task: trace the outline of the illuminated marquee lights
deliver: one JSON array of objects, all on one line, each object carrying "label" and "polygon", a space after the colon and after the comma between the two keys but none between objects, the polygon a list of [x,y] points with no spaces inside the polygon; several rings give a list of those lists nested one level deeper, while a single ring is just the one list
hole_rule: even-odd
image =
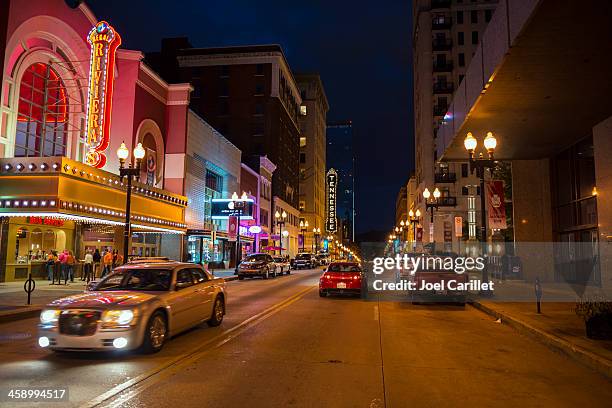
[{"label": "illuminated marquee lights", "polygon": [[105,21],[101,21],[89,32],[88,41],[91,46],[90,66],[87,113],[86,140],[89,150],[86,156],[86,163],[97,168],[102,168],[106,162],[104,151],[108,148],[110,140],[110,130],[115,58],[116,50],[121,43],[121,36]]},{"label": "illuminated marquee lights", "polygon": [[337,198],[336,194],[337,190],[337,178],[338,180],[337,172],[332,168],[327,172],[326,179],[327,192],[326,215],[326,231],[329,233],[334,233],[337,231],[337,227],[336,204]]}]

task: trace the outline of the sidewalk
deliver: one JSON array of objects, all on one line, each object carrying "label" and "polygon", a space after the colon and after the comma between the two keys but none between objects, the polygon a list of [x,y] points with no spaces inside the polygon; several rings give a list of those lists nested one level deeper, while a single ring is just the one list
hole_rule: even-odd
[{"label": "sidewalk", "polygon": [[[503,301],[507,294],[496,294],[493,298],[475,300],[471,305],[495,318],[501,318],[501,323],[509,325],[518,331],[543,343],[549,347],[570,357],[598,371],[608,377],[612,379],[612,341],[598,340],[591,340],[586,337],[584,320],[574,313],[575,301],[543,301],[541,305],[541,314],[537,314],[535,299],[535,294],[530,301]],[[560,298],[567,298],[568,294],[563,290],[549,285],[549,291],[544,290],[543,300]],[[528,283],[513,282],[508,289],[512,288],[512,292],[518,291],[526,294],[527,286],[533,285]],[[574,293],[574,299],[578,298]]]}]

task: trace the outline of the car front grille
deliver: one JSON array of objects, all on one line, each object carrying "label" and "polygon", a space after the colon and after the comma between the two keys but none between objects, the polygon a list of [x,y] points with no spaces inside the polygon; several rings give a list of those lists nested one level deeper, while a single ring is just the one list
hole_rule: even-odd
[{"label": "car front grille", "polygon": [[63,311],[59,318],[59,330],[61,334],[80,336],[90,336],[96,333],[100,312],[92,311]]}]

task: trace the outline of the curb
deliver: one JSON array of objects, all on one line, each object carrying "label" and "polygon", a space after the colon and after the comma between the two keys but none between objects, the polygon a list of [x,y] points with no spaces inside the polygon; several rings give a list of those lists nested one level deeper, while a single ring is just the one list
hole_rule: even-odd
[{"label": "curb", "polygon": [[[43,309],[43,305],[38,306],[31,306],[29,307],[25,306],[20,310],[16,310],[0,312],[0,324],[5,323],[26,319],[38,316]],[[223,277],[225,282],[237,280],[239,278],[236,276]]]},{"label": "curb", "polygon": [[544,331],[504,313],[501,313],[476,301],[473,301],[468,303],[476,309],[495,318],[500,318],[502,323],[511,327],[518,332],[538,341],[554,351],[559,352],[584,365],[604,375],[609,379],[612,379],[612,361],[585,349],[557,336]]}]

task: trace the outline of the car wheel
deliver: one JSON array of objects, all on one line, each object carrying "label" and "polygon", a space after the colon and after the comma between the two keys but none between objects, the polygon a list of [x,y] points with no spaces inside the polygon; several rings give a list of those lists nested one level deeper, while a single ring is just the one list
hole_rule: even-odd
[{"label": "car wheel", "polygon": [[323,290],[319,290],[319,296],[321,297],[325,297],[327,296],[327,292]]},{"label": "car wheel", "polygon": [[238,279],[240,280],[244,280],[244,276],[242,275],[238,275]]},{"label": "car wheel", "polygon": [[269,277],[269,269],[266,269],[264,276],[263,274],[263,279],[266,279],[266,281]]},{"label": "car wheel", "polygon": [[145,330],[143,342],[141,348],[144,353],[149,354],[156,353],[162,349],[167,336],[167,322],[164,313],[158,310],[150,317]]},{"label": "car wheel", "polygon": [[225,312],[225,306],[223,300],[218,296],[215,300],[213,307],[212,316],[207,322],[210,327],[214,327],[218,326],[222,323]]},{"label": "car wheel", "polygon": [[286,273],[288,276],[291,272],[291,268],[289,268]]},{"label": "car wheel", "polygon": [[272,274],[272,278],[276,278],[277,275],[276,268],[274,268]]}]

